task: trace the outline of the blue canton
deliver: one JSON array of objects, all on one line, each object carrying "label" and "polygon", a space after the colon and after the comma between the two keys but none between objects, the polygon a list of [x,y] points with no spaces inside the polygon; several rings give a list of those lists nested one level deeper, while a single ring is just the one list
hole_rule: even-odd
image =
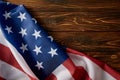
[{"label": "blue canton", "polygon": [[54,41],[52,37],[47,34],[41,26],[37,24],[37,21],[33,18],[31,16],[24,7],[23,5],[15,5],[8,3],[0,1],[0,22],[1,28],[6,38],[18,51],[23,57],[31,69],[36,75],[40,80],[45,80],[45,78],[49,76],[53,71],[54,70],[68,58],[68,57],[65,52],[66,52],[65,50]]}]

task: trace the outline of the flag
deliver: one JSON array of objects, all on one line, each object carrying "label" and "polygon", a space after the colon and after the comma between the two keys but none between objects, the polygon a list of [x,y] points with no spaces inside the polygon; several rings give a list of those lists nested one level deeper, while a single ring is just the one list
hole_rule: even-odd
[{"label": "flag", "polygon": [[27,11],[23,5],[17,5],[6,2],[0,1],[0,80],[120,80],[120,74],[105,64],[86,55],[82,53],[72,49],[63,47],[57,44],[54,40],[52,36],[48,35],[48,33],[44,31],[44,30],[37,22],[34,18],[32,18],[28,11]]}]

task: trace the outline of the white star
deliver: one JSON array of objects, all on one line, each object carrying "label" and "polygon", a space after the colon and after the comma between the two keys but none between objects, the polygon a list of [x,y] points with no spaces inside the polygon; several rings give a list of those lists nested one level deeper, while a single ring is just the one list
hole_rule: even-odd
[{"label": "white star", "polygon": [[23,38],[26,34],[27,36],[26,29],[21,28],[21,31],[19,32],[22,36]]},{"label": "white star", "polygon": [[2,15],[6,18],[4,19],[7,20],[9,18],[11,18],[10,14],[11,16],[11,12],[9,12],[5,11],[5,14]]},{"label": "white star", "polygon": [[9,3],[11,2],[7,2],[7,5],[11,4]]},{"label": "white star", "polygon": [[40,32],[42,31],[38,31],[34,30],[34,33],[31,35],[35,36],[36,40],[38,37],[41,37]]},{"label": "white star", "polygon": [[19,6],[22,7],[24,6],[20,4]]},{"label": "white star", "polygon": [[41,49],[42,48],[35,45],[35,49],[33,51],[37,52],[36,53],[37,56],[39,53],[42,53]]},{"label": "white star", "polygon": [[25,46],[22,42],[22,46],[20,48],[23,52],[23,53],[28,50],[27,47],[27,43]]},{"label": "white star", "polygon": [[21,22],[26,19],[25,15],[27,14],[25,13],[22,14],[20,11],[19,15],[20,14],[17,18],[20,18],[21,20]]},{"label": "white star", "polygon": [[36,25],[37,21],[35,18],[34,18],[31,19],[35,22]]},{"label": "white star", "polygon": [[5,30],[7,30],[8,34],[11,33],[13,33],[11,29],[13,28],[11,27],[6,26]]},{"label": "white star", "polygon": [[52,36],[48,36],[49,39],[50,37],[51,43],[53,41],[53,37]]},{"label": "white star", "polygon": [[50,56],[53,57],[55,56],[53,55],[58,55],[56,51],[58,50],[56,49],[51,48],[51,51],[47,52],[52,55]]},{"label": "white star", "polygon": [[39,71],[41,68],[44,69],[43,65],[42,67],[43,62],[40,62],[40,64],[37,60],[37,64],[34,66],[38,68]]}]

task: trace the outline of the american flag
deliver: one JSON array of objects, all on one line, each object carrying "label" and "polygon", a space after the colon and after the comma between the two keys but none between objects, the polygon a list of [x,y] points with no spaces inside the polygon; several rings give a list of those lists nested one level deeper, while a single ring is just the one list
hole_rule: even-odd
[{"label": "american flag", "polygon": [[120,74],[115,71],[109,67],[105,64],[86,55],[80,52],[76,51],[72,49],[63,47],[57,44],[52,37],[47,34],[44,30],[37,22],[28,12],[23,5],[17,5],[6,2],[0,1],[0,80],[120,80]]}]

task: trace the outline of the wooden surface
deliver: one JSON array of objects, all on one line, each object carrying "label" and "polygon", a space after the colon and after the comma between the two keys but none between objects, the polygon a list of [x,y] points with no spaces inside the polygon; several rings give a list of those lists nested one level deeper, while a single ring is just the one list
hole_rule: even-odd
[{"label": "wooden surface", "polygon": [[58,43],[85,53],[86,54],[93,57],[106,63],[119,72],[120,72],[120,0],[5,0],[12,3],[19,4],[24,4],[29,11],[32,15],[34,17],[38,20],[38,23],[42,25],[45,30],[49,32],[49,34],[53,36]]}]

